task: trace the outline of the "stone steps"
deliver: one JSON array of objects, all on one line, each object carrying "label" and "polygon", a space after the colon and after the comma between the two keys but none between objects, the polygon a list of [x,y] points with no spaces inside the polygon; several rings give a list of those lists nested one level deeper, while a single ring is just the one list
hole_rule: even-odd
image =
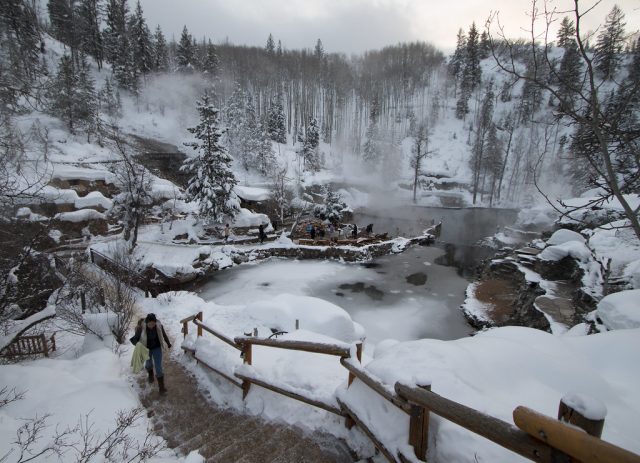
[{"label": "stone steps", "polygon": [[334,463],[353,462],[354,459],[345,443],[330,435],[323,435],[319,438],[305,434],[301,429],[265,420],[259,417],[240,414],[230,410],[219,409],[208,400],[204,392],[199,389],[196,379],[185,371],[179,364],[171,359],[165,359],[165,375],[168,392],[164,397],[159,395],[156,382],[150,385],[146,382],[146,372],[141,373],[138,380],[141,402],[147,409],[155,432],[166,440],[168,446],[183,456],[196,449],[210,463],[230,462],[251,463],[291,463],[295,462]]}]

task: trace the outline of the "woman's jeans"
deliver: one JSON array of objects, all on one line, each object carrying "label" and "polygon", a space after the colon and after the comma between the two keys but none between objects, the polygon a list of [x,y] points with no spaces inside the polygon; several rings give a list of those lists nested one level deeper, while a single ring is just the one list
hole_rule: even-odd
[{"label": "woman's jeans", "polygon": [[155,369],[155,377],[159,378],[163,377],[162,362],[162,348],[158,347],[150,350],[149,353],[149,359],[147,359],[145,363],[145,367],[148,371],[152,369],[152,360],[153,362],[153,366]]}]

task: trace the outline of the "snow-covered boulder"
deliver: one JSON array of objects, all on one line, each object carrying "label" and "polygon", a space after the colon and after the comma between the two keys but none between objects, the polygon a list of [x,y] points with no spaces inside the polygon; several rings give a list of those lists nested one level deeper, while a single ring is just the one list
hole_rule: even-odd
[{"label": "snow-covered boulder", "polygon": [[640,298],[640,288],[633,290],[629,290],[616,293],[605,296],[598,304],[597,313],[600,318],[609,329],[621,329],[640,328],[640,307],[637,302]]},{"label": "snow-covered boulder", "polygon": [[538,256],[538,258],[544,261],[558,261],[568,256],[570,256],[579,261],[588,261],[591,257],[591,253],[584,243],[585,242],[573,241],[567,241],[567,242],[557,245],[546,247]]},{"label": "snow-covered boulder", "polygon": [[270,220],[268,216],[264,214],[256,213],[244,208],[241,208],[237,215],[236,215],[232,224],[232,227],[257,227],[262,224],[265,225],[270,224]]},{"label": "snow-covered boulder", "polygon": [[261,323],[272,328],[285,331],[293,331],[295,327],[295,319],[299,320],[301,329],[324,335],[345,342],[354,342],[358,337],[351,317],[345,310],[336,305],[318,298],[285,294],[281,294],[272,299],[252,303],[246,307],[246,313]]},{"label": "snow-covered boulder", "polygon": [[233,188],[237,196],[246,201],[256,201],[256,202],[269,200],[272,194],[266,189],[262,188],[242,186],[237,185]]},{"label": "snow-covered boulder", "polygon": [[585,238],[580,234],[576,232],[566,229],[560,229],[555,232],[552,235],[547,241],[547,245],[560,245],[572,241],[576,241],[581,243],[585,243]]}]

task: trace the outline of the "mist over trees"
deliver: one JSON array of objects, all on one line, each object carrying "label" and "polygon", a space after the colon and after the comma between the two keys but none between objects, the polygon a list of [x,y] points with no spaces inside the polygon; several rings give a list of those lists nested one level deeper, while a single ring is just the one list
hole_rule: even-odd
[{"label": "mist over trees", "polygon": [[[478,28],[475,23],[458,31],[455,52],[449,57],[425,42],[403,43],[353,56],[328,52],[319,38],[308,49],[288,50],[273,31],[260,48],[216,42],[210,37],[195,38],[185,24],[176,40],[168,40],[160,27],[148,25],[141,5],[123,0],[47,0],[47,21],[41,21],[32,1],[8,0],[0,13],[0,98],[3,114],[10,115],[37,108],[61,118],[70,130],[101,142],[105,118],[117,119],[122,113],[121,94],[133,96],[136,102],[147,83],[164,74],[204,76],[211,106],[218,110],[218,127],[226,130],[219,141],[245,170],[254,170],[269,178],[280,168],[273,142],[289,145],[297,153],[300,171],[316,172],[336,164],[327,151],[353,154],[369,173],[379,173],[391,180],[399,170],[415,174],[410,189],[427,188],[440,174],[432,170],[428,159],[418,156],[419,174],[409,144],[403,147],[403,139],[411,138],[414,149],[424,142],[415,140],[419,127],[428,127],[429,148],[440,146],[446,133],[451,144],[466,151],[469,190],[473,203],[513,205],[531,204],[541,182],[544,188],[558,188],[557,176],[569,178],[574,195],[595,187],[613,188],[607,179],[621,179],[619,195],[637,190],[637,108],[640,65],[638,38],[631,42],[625,28],[624,11],[614,6],[596,35],[587,38],[574,17],[557,18],[560,28],[554,43],[542,44],[525,39],[511,40]],[[47,62],[46,33],[63,42],[65,54],[55,62]],[[102,68],[105,62],[111,67],[111,77],[94,83],[90,67]],[[497,68],[496,60],[514,64]],[[608,167],[603,150],[610,153],[611,163]]]}]

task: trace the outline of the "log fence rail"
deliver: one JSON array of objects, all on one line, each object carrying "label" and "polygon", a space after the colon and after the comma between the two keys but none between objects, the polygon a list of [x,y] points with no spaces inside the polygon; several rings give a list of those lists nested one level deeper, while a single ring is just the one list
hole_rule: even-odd
[{"label": "log fence rail", "polygon": [[[341,365],[348,371],[348,386],[357,378],[382,398],[409,416],[409,431],[408,442],[414,449],[415,457],[426,462],[429,438],[429,416],[433,413],[532,461],[554,463],[559,462],[640,463],[640,456],[600,439],[603,423],[593,423],[584,417],[574,420],[580,414],[575,410],[567,410],[567,405],[561,400],[558,419],[546,416],[524,407],[517,407],[513,413],[515,425],[446,398],[430,390],[430,385],[408,386],[397,382],[392,389],[361,367],[362,343],[357,343],[354,349],[344,345],[262,338],[254,330],[254,336],[240,336],[233,339],[203,323],[203,313],[199,312],[180,321],[184,338],[189,333],[188,324],[193,323],[197,328],[197,335],[202,336],[204,330],[240,351],[245,364],[252,365],[252,345],[337,356]],[[299,392],[279,384],[273,384],[265,378],[242,371],[234,373],[235,379],[197,357],[196,349],[183,346],[183,350],[209,369],[243,390],[243,399],[247,396],[252,384],[344,417],[346,427],[356,426],[368,436],[378,450],[392,463],[401,463],[409,460],[402,452],[396,455],[375,435],[371,425],[361,418],[353,407],[336,397],[337,408],[334,404],[310,398]],[[562,419],[569,415],[573,417],[571,424],[565,423]]]}]

